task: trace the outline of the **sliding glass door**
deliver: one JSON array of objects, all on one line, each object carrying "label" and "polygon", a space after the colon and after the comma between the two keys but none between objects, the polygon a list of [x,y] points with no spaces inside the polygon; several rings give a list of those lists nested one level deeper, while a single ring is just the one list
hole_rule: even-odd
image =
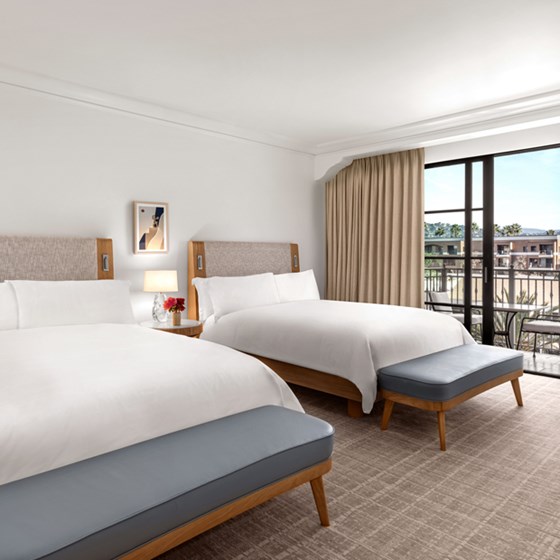
[{"label": "sliding glass door", "polygon": [[519,328],[522,318],[547,310],[557,313],[560,303],[560,146],[550,146],[544,148],[458,160],[427,165],[425,175],[425,282],[426,306],[437,311],[451,314],[463,323],[476,339],[486,344],[498,344],[512,347],[523,341]]},{"label": "sliding glass door", "polygon": [[450,314],[462,322],[469,331],[482,342],[491,343],[493,336],[492,309],[487,314],[484,301],[493,301],[492,264],[491,252],[493,231],[493,211],[491,202],[492,184],[492,162],[484,159],[429,165],[425,168],[425,283],[426,305],[434,310]]}]

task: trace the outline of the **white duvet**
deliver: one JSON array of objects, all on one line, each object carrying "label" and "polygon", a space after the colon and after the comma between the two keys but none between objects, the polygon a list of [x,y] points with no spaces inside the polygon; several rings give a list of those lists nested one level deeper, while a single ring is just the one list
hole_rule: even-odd
[{"label": "white duvet", "polygon": [[212,318],[205,322],[202,338],[223,344],[242,351],[337,375],[353,382],[362,394],[363,412],[370,412],[376,397],[377,384],[376,370],[385,366],[475,341],[457,320],[444,314],[413,308],[385,305],[315,300],[285,303],[240,310],[221,317],[216,322]]},{"label": "white duvet", "polygon": [[279,405],[302,411],[298,401],[286,384],[261,362],[223,346],[131,325],[104,324],[0,331],[0,484],[35,474],[194,425],[267,404]]}]

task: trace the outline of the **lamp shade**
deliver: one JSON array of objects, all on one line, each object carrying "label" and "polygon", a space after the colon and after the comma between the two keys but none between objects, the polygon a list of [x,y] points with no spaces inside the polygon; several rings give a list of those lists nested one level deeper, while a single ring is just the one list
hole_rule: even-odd
[{"label": "lamp shade", "polygon": [[161,293],[177,292],[178,290],[177,270],[153,270],[151,271],[145,271],[144,276],[144,292],[163,292]]}]

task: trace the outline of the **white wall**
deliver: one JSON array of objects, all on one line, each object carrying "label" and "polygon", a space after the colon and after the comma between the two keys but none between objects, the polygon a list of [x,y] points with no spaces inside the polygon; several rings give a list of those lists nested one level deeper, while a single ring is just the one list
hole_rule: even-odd
[{"label": "white wall", "polygon": [[[43,235],[111,237],[114,243],[116,277],[131,280],[137,319],[149,318],[152,296],[141,293],[144,269],[179,269],[180,293],[186,294],[187,240],[213,240],[283,241],[299,243],[302,268],[314,268],[320,287],[324,278],[323,189],[313,181],[313,162],[311,156],[247,141],[221,136],[71,101],[15,87],[0,85],[0,147],[1,235]],[[170,206],[170,252],[166,255],[134,255],[132,249],[132,200],[169,202]]]}]

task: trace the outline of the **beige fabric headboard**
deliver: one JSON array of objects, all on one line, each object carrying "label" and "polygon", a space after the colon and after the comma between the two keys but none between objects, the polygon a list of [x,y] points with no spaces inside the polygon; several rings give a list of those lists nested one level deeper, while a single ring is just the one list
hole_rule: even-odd
[{"label": "beige fabric headboard", "polygon": [[112,239],[76,238],[33,237],[0,236],[0,281],[9,280],[81,280],[114,279]]},{"label": "beige fabric headboard", "polygon": [[193,319],[198,319],[198,304],[196,290],[192,284],[192,280],[196,277],[227,276],[242,276],[270,272],[277,274],[300,271],[298,245],[289,243],[237,242],[219,242],[189,241],[188,271],[188,318]]}]

